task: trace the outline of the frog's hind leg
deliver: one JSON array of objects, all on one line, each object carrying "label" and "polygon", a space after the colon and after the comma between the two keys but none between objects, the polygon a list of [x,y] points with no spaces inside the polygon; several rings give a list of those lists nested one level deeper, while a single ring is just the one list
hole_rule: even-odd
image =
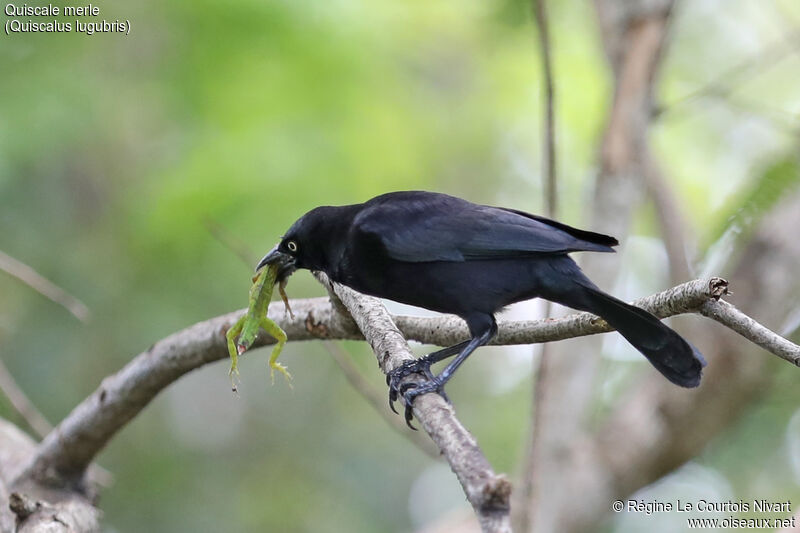
[{"label": "frog's hind leg", "polygon": [[243,319],[234,324],[226,333],[226,336],[229,354],[231,359],[231,366],[229,372],[229,376],[231,379],[231,385],[234,392],[238,390],[237,384],[239,380],[238,361],[238,348],[235,341],[243,329]]},{"label": "frog's hind leg", "polygon": [[277,359],[287,341],[287,337],[284,331],[273,321],[265,317],[260,324],[264,330],[277,340],[277,343],[273,349],[269,359],[270,375],[274,385],[274,371],[277,370],[282,373],[291,387],[291,383],[292,377],[285,366],[277,362]]}]

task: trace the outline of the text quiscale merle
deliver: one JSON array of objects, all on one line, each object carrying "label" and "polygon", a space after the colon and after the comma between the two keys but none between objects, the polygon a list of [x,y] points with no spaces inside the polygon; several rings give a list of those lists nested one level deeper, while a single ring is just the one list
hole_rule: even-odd
[{"label": "text quiscale merle", "polygon": [[26,4],[17,5],[10,3],[5,5],[5,14],[10,17],[52,16],[98,16],[100,13],[100,8],[92,4],[81,6],[65,6],[61,7],[50,4],[43,6],[34,6]]}]

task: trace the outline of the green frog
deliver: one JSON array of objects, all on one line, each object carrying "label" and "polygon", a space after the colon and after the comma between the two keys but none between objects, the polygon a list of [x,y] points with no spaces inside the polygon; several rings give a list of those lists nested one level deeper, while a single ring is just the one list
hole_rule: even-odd
[{"label": "green frog", "polygon": [[[267,311],[280,267],[276,263],[260,268],[253,279],[253,284],[249,292],[249,302],[248,311],[227,331],[226,335],[231,362],[231,367],[229,372],[232,382],[232,390],[237,392],[238,357],[250,348],[255,340],[261,327],[277,341],[269,358],[270,374],[273,384],[275,369],[283,374],[288,383],[293,379],[285,366],[276,361],[287,340],[286,334],[277,323],[267,317]],[[290,316],[294,319],[285,290],[287,280],[283,279],[278,283],[280,295]]]}]

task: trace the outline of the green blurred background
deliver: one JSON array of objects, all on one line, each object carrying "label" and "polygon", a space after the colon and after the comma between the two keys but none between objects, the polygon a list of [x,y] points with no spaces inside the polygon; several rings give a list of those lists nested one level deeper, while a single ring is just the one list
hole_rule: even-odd
[{"label": "green blurred background", "polygon": [[[359,202],[389,190],[421,188],[451,193],[476,201],[541,212],[541,77],[529,2],[514,0],[359,1],[261,0],[146,2],[100,2],[101,18],[131,20],[131,35],[16,35],[0,37],[0,249],[31,266],[88,304],[94,317],[85,325],[9,276],[0,272],[0,354],[20,385],[52,422],[60,420],[107,376],[157,340],[187,325],[244,306],[253,264],[297,217],[317,205]],[[114,439],[98,461],[117,477],[100,501],[108,531],[174,531],[410,531],[468,505],[446,465],[433,461],[392,430],[351,388],[320,342],[289,344],[282,357],[295,377],[294,388],[269,383],[263,350],[244,357],[240,395],[230,394],[226,363],[214,364],[184,377],[161,396]],[[768,68],[741,76],[729,98],[682,99],[800,25],[800,4],[792,0],[693,0],[678,4],[657,98],[670,108],[652,129],[658,157],[683,201],[701,247],[713,242],[748,189],[771,166],[795,153],[800,106],[800,59],[790,53]],[[556,82],[561,221],[585,226],[599,142],[610,99],[610,81],[592,4],[577,1],[550,1]],[[647,494],[670,494],[684,486],[723,498],[792,496],[800,505],[800,418],[796,386],[780,387],[699,458]],[[530,419],[530,347],[483,349],[449,386],[450,398],[497,470],[516,474]],[[664,267],[643,260],[630,266],[633,297],[668,286]],[[645,248],[663,254],[650,207],[637,211],[634,233]],[[384,383],[371,354],[363,343],[342,343],[377,389]],[[288,287],[291,297],[320,296],[324,290],[306,273],[297,273]],[[250,262],[242,261],[208,230],[214,224],[248,246]],[[627,515],[608,525],[614,530],[637,531],[639,518]],[[624,373],[646,363],[618,356],[612,367]],[[0,416],[22,423],[2,398]],[[794,384],[796,370],[786,365],[783,384]],[[752,455],[766,441],[775,456]]]}]

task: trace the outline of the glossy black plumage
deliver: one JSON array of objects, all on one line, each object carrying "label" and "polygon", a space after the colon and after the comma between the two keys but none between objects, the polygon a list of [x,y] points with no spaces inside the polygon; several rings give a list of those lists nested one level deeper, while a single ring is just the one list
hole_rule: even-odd
[{"label": "glossy black plumage", "polygon": [[[433,390],[443,392],[443,385],[472,350],[489,341],[496,331],[494,313],[509,304],[538,296],[580,310],[590,311],[604,318],[672,382],[688,388],[699,385],[703,363],[702,356],[675,332],[648,313],[604,293],[591,282],[567,254],[576,251],[614,252],[615,238],[574,228],[545,218],[513,210],[475,204],[448,195],[419,191],[387,193],[362,204],[316,208],[299,219],[286,233],[279,244],[261,263],[281,259],[292,267],[324,271],[332,279],[364,293],[459,316],[466,321],[474,342],[459,344],[458,357],[436,377],[428,371],[431,363],[456,354],[455,348],[438,351],[392,377],[392,396],[403,393],[409,406],[416,395]],[[401,376],[415,371],[425,372],[433,381],[396,391]]]}]

